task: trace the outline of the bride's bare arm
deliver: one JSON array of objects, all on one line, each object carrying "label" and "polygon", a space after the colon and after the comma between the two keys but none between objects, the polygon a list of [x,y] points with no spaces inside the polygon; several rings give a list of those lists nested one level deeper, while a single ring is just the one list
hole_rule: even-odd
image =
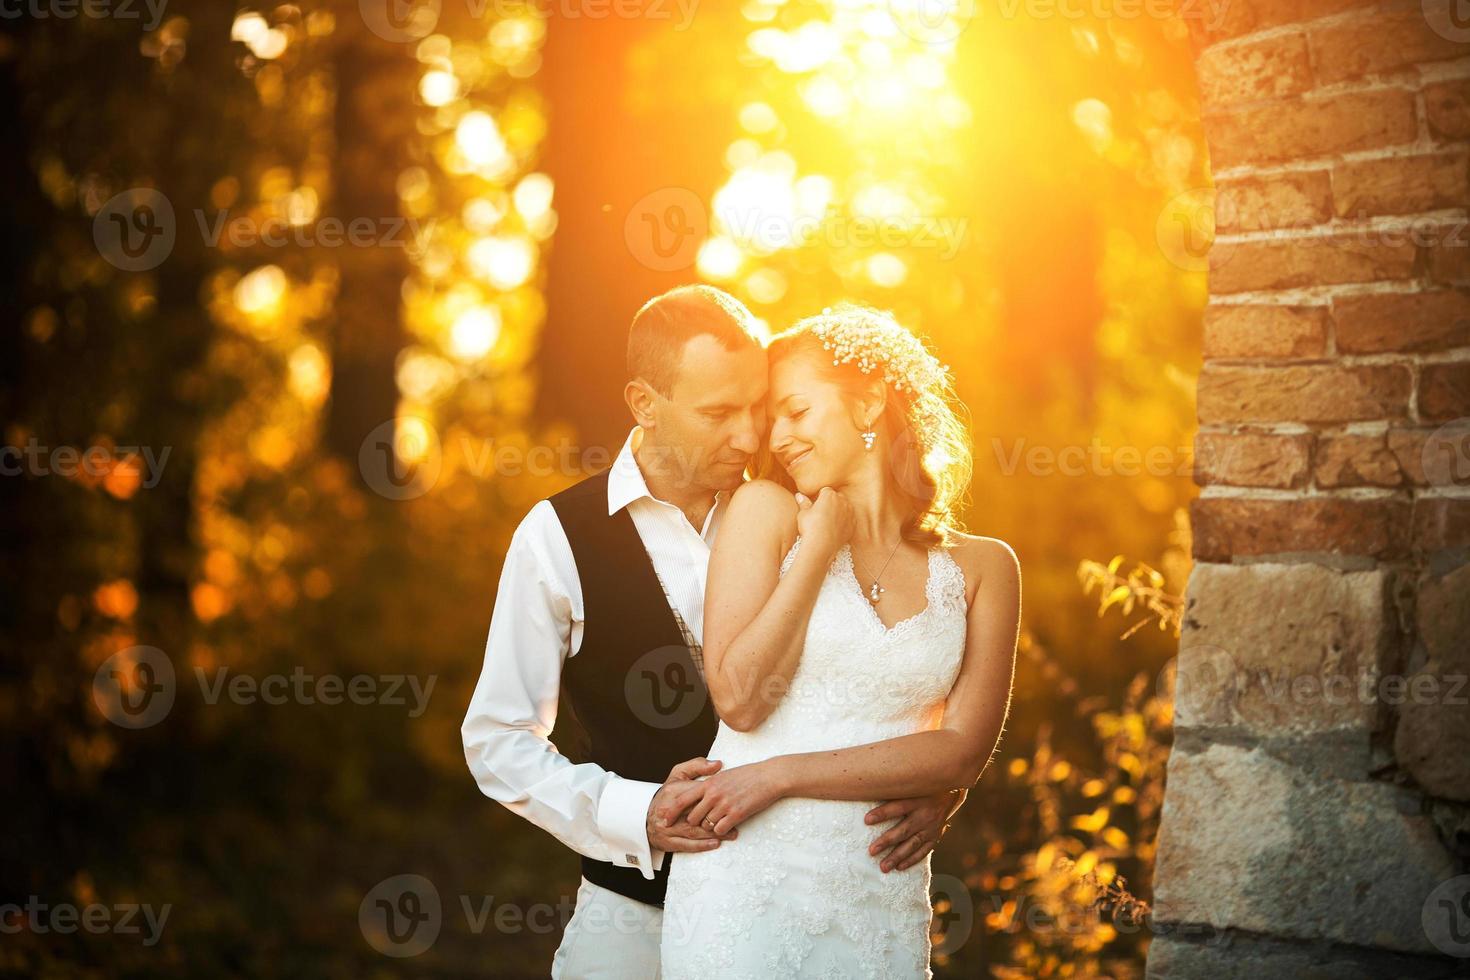
[{"label": "bride's bare arm", "polygon": [[939,728],[838,750],[787,755],[723,771],[712,778],[688,819],[697,824],[713,813],[718,827],[734,827],[779,799],[789,797],[860,800],[918,797],[972,786],[986,768],[998,742],[1008,712],[1019,627],[1021,591],[1020,568],[1013,552],[1002,541],[966,538],[956,558],[979,581],[968,611],[966,649],[960,672],[947,699]]},{"label": "bride's bare arm", "polygon": [[706,591],[703,649],[707,685],[718,717],[733,729],[747,731],[760,724],[779,703],[799,663],[810,613],[835,551],[825,540],[805,540],[784,578],[778,568],[797,535],[799,505],[788,491],[769,481],[753,481],[742,486],[732,498],[711,555]]}]

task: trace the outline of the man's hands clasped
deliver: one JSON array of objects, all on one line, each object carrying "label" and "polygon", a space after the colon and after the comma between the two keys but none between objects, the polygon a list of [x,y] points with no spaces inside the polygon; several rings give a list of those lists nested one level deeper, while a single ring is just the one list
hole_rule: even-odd
[{"label": "man's hands clasped", "polygon": [[[738,828],[729,824],[732,818],[740,822],[767,808],[781,793],[767,789],[767,781],[758,764],[731,770],[727,779],[713,781],[718,800],[706,800],[706,792],[723,763],[699,757],[676,765],[651,802],[646,823],[651,847],[668,852],[709,851],[738,836]],[[968,795],[963,789],[925,797],[887,801],[869,811],[864,820],[870,826],[897,819],[893,826],[880,835],[868,849],[884,873],[911,868],[932,852],[948,828],[950,819]],[[716,823],[722,832],[709,828],[706,818],[713,808],[725,813]]]},{"label": "man's hands clasped", "polygon": [[738,833],[733,829],[722,835],[717,835],[707,828],[688,821],[688,803],[676,811],[672,808],[675,800],[685,792],[698,789],[702,784],[700,777],[706,777],[718,771],[723,763],[699,757],[678,764],[672,768],[667,779],[651,800],[646,819],[647,835],[651,848],[667,852],[687,852],[712,850],[725,840],[734,840]]}]

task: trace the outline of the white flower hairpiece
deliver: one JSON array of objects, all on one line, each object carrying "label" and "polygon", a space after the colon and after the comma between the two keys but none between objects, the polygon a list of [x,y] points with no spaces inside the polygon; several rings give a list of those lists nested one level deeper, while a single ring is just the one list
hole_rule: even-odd
[{"label": "white flower hairpiece", "polygon": [[811,317],[810,330],[833,356],[832,365],[853,362],[866,375],[881,367],[883,381],[897,390],[913,395],[936,388],[945,382],[948,370],[914,334],[904,328],[887,313],[859,308],[835,310],[828,306],[819,316]]}]

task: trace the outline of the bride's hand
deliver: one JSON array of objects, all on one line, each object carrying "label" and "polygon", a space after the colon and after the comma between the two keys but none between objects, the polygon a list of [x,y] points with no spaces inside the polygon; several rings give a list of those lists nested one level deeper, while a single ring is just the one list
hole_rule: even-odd
[{"label": "bride's hand", "polygon": [[717,835],[727,834],[746,820],[765,810],[786,795],[786,786],[779,766],[774,759],[724,770],[702,781],[699,787],[688,790],[674,801],[673,808],[682,809],[686,797],[694,806],[687,818],[690,823],[704,828]]},{"label": "bride's hand", "polygon": [[[734,840],[738,834],[714,835],[703,827],[689,822],[685,810],[695,802],[705,786],[703,778],[719,769],[722,763],[700,757],[682,762],[673,767],[668,778],[651,799],[646,818],[646,831],[651,847],[665,852],[682,852],[708,850],[718,847],[723,840]],[[682,797],[686,802],[676,808],[672,803]]]},{"label": "bride's hand", "polygon": [[823,487],[814,501],[799,492],[796,496],[798,507],[797,522],[799,534],[805,544],[830,560],[851,537],[854,529],[854,517],[851,504],[840,492],[829,487]]}]

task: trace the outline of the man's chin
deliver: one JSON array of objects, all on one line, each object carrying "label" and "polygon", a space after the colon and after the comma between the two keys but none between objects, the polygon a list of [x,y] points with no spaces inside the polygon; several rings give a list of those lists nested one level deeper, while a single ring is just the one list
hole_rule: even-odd
[{"label": "man's chin", "polygon": [[706,485],[717,491],[733,490],[739,488],[745,481],[746,463],[735,464],[733,463],[713,468],[704,474]]}]

